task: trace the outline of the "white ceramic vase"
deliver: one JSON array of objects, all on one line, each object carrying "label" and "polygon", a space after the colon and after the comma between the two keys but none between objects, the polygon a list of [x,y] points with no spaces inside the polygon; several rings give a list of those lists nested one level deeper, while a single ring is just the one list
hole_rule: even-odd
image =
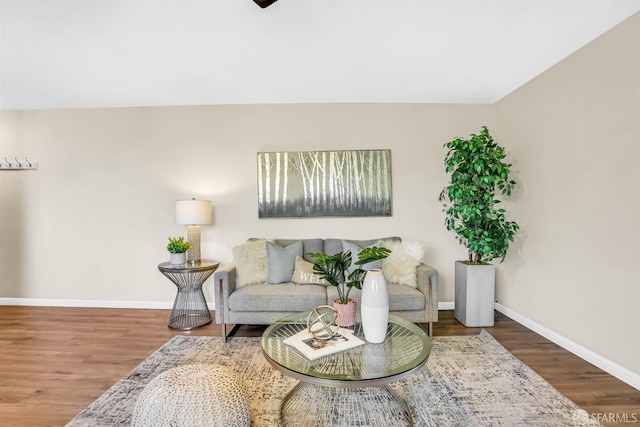
[{"label": "white ceramic vase", "polygon": [[380,343],[384,342],[388,328],[389,302],[387,283],[382,270],[378,269],[368,270],[363,283],[361,298],[361,321],[364,334],[367,341],[371,343]]}]

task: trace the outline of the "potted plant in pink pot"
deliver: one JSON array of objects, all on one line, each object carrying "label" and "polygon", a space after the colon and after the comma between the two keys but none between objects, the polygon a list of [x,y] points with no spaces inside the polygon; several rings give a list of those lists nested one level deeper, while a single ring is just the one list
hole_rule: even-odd
[{"label": "potted plant in pink pot", "polygon": [[[338,311],[339,317],[337,322],[338,326],[345,327],[354,326],[356,317],[356,301],[348,296],[353,288],[362,289],[362,284],[368,271],[358,267],[349,273],[347,273],[352,263],[352,258],[351,251],[330,255],[323,253],[308,253],[309,257],[314,258],[314,272],[324,279],[331,285],[336,287],[338,292],[338,297],[333,303],[334,308]],[[358,254],[358,260],[354,264],[361,266],[385,258],[392,252],[388,249],[383,247],[368,247],[361,250]]]}]

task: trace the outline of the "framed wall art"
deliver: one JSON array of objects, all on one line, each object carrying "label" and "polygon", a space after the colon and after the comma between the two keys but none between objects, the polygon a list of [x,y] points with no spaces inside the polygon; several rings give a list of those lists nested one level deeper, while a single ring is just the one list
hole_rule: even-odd
[{"label": "framed wall art", "polygon": [[259,152],[257,156],[258,180],[258,196],[259,218],[346,216],[391,216],[392,200],[391,165],[391,150],[344,150],[336,151]]}]

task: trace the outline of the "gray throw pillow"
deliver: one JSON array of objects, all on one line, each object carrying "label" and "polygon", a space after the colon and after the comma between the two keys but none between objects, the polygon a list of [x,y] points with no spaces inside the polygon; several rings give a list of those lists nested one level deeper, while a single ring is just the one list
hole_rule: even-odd
[{"label": "gray throw pillow", "polygon": [[[346,240],[342,240],[343,252],[351,251],[352,263],[348,270],[349,274],[353,272],[355,269],[360,268],[364,270],[381,269],[381,264],[380,260],[375,261],[359,266],[354,262],[358,261],[358,254],[363,248],[356,244],[350,241]],[[366,247],[380,247],[383,242],[379,241],[374,244]]]},{"label": "gray throw pillow", "polygon": [[302,241],[298,241],[284,248],[272,242],[266,241],[267,257],[267,283],[275,284],[291,282],[292,276],[294,271],[296,255],[302,257],[303,255],[303,248]]}]

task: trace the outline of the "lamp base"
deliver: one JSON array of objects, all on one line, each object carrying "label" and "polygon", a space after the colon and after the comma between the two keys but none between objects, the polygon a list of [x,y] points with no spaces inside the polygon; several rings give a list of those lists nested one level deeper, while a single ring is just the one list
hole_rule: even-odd
[{"label": "lamp base", "polygon": [[200,227],[197,225],[188,225],[187,228],[187,237],[190,247],[187,252],[187,263],[193,265],[200,263],[201,256],[200,251]]}]

